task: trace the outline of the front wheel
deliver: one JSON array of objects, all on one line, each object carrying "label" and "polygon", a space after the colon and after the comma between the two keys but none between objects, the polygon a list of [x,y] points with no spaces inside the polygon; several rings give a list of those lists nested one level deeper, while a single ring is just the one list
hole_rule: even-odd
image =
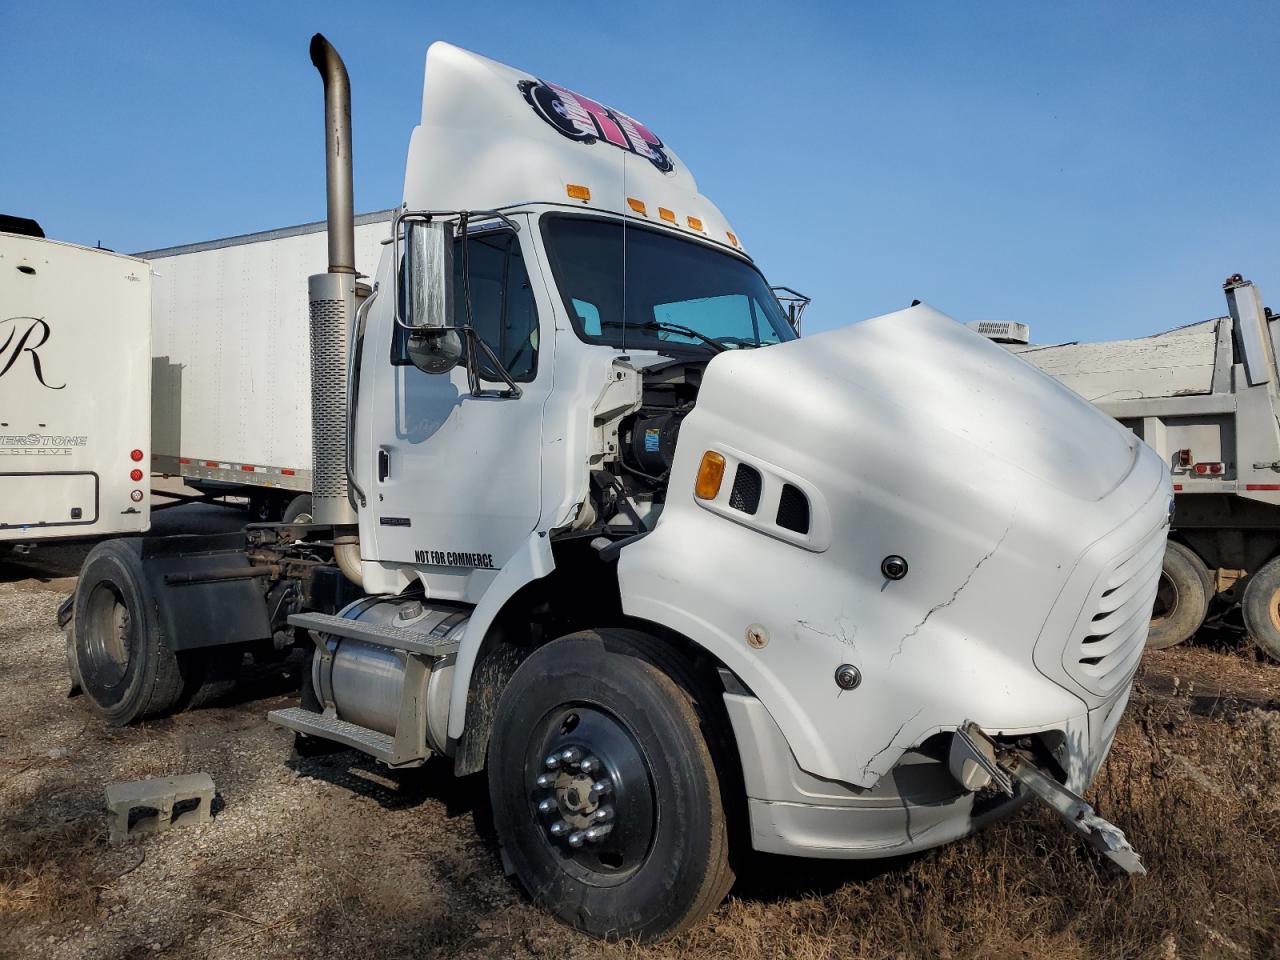
[{"label": "front wheel", "polygon": [[1280,556],[1269,561],[1250,577],[1244,592],[1242,607],[1243,618],[1250,638],[1273,660],[1280,661]]},{"label": "front wheel", "polygon": [[523,661],[500,697],[489,749],[488,772],[496,832],[510,866],[528,893],[562,920],[595,937],[652,941],[680,932],[710,913],[723,899],[734,879],[728,861],[728,833],[717,772],[693,694],[657,665],[654,639],[630,630],[603,629],[572,634],[540,648]]}]

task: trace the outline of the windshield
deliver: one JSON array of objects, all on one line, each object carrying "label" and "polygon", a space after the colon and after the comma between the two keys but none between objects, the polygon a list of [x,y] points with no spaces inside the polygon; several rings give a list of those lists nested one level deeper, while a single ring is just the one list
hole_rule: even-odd
[{"label": "windshield", "polygon": [[761,274],[745,261],[702,244],[628,223],[625,230],[619,221],[561,215],[545,218],[543,228],[556,280],[578,334],[586,341],[631,349],[715,351],[758,346],[795,339],[795,335]]}]

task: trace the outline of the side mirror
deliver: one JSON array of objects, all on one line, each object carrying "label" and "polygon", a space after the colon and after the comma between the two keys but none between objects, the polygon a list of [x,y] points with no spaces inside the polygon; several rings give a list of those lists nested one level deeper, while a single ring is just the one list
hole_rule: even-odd
[{"label": "side mirror", "polygon": [[446,374],[455,367],[463,352],[461,337],[453,327],[454,307],[453,272],[453,223],[441,220],[404,219],[404,259],[397,273],[396,323],[408,329],[407,354],[413,365],[427,374]]}]

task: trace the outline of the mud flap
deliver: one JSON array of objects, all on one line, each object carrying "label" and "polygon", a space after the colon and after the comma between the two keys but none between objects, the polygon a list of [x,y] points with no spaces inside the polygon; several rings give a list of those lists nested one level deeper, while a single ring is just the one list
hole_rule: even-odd
[{"label": "mud flap", "polygon": [[1137,853],[1130,845],[1121,829],[1098,815],[1088,803],[1039,768],[1025,752],[997,743],[974,724],[968,724],[958,730],[953,740],[950,761],[951,773],[970,790],[981,780],[996,786],[1012,797],[1015,784],[1020,784],[1046,804],[1101,854],[1129,874],[1145,875],[1146,871]]}]

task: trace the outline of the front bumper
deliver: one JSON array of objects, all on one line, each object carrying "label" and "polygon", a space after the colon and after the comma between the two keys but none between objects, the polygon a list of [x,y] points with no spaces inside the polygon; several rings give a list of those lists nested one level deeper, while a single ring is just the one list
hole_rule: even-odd
[{"label": "front bumper", "polygon": [[[1012,798],[999,794],[968,792],[950,775],[943,750],[909,750],[873,787],[865,788],[813,776],[800,769],[780,729],[758,698],[727,692],[724,698],[739,750],[747,795],[753,848],[761,852],[829,859],[868,859],[895,856],[928,849],[958,839],[1016,811],[1030,796],[1021,790]],[[1128,697],[1128,684],[1107,704],[1046,730],[1061,766],[1070,772],[1067,786],[1076,791],[1084,790],[1104,761]],[[935,747],[949,736],[941,733]]]}]

